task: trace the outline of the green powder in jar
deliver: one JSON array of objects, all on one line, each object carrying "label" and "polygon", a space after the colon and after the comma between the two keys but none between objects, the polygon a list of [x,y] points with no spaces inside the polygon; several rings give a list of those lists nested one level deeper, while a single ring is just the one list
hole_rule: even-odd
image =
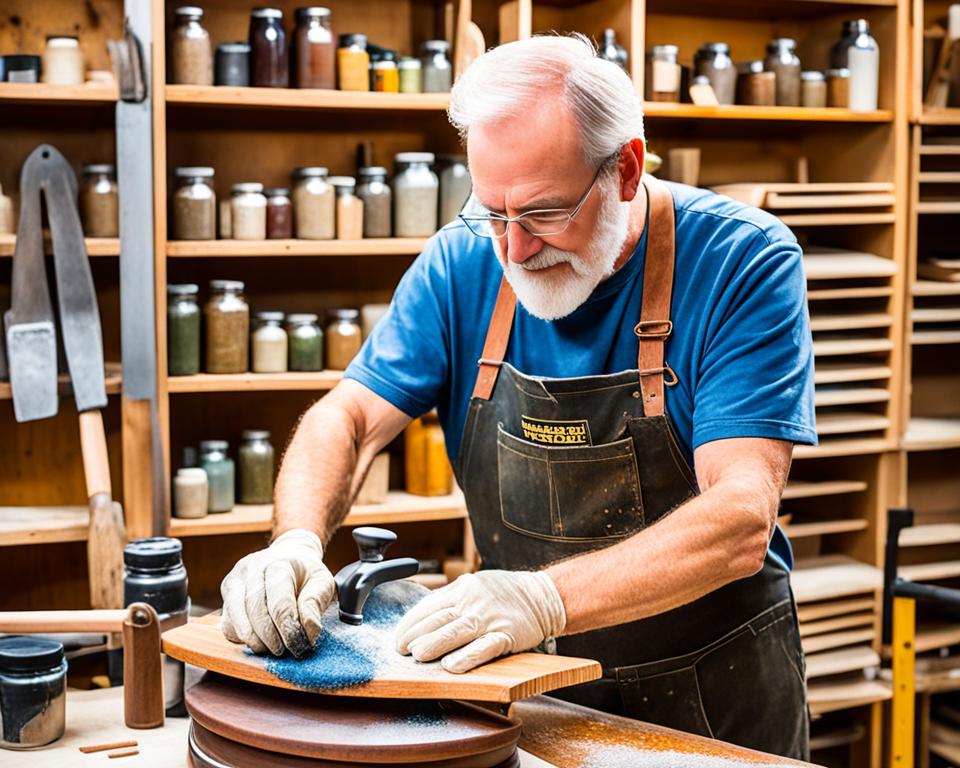
[{"label": "green powder in jar", "polygon": [[243,281],[213,280],[210,284],[212,293],[205,307],[206,333],[206,373],[230,374],[247,372],[248,367],[249,327],[249,308],[242,294],[244,287]]}]

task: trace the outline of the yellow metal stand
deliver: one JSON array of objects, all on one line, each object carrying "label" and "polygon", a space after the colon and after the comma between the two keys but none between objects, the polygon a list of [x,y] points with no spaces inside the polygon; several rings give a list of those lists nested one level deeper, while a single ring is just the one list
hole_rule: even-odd
[{"label": "yellow metal stand", "polygon": [[915,624],[916,602],[913,598],[895,597],[893,601],[892,656],[893,688],[890,746],[891,768],[914,768],[915,701]]}]

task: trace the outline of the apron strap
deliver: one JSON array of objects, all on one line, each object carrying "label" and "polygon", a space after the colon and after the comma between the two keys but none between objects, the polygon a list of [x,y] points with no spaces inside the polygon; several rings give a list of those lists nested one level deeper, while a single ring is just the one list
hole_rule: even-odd
[{"label": "apron strap", "polygon": [[515,294],[504,276],[501,281],[496,302],[486,336],[481,358],[478,362],[479,368],[472,397],[487,400],[491,397],[508,344],[515,315],[516,298]]}]

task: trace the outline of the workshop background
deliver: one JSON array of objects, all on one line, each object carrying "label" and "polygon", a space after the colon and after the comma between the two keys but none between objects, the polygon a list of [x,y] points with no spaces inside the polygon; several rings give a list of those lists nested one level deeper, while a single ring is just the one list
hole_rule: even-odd
[{"label": "workshop background", "polygon": [[[465,170],[456,136],[445,115],[451,73],[462,53],[552,30],[584,32],[624,65],[644,97],[648,149],[661,160],[658,177],[716,188],[765,208],[789,225],[804,246],[816,366],[817,447],[797,446],[780,517],[798,560],[792,577],[807,660],[814,763],[879,767],[883,758],[890,683],[880,674],[882,569],[888,507],[912,506],[917,524],[901,533],[901,576],[956,587],[960,571],[960,261],[954,250],[960,201],[960,14],[947,3],[900,0],[473,0],[333,0],[316,23],[332,27],[328,70],[270,72],[268,34],[255,40],[251,86],[293,74],[289,87],[244,88],[248,47],[219,45],[249,39],[252,1],[201,0],[202,17],[175,15],[179,3],[90,0],[0,0],[0,308],[9,306],[20,170],[29,153],[44,141],[60,149],[81,179],[81,209],[102,324],[108,405],[103,409],[114,498],[122,502],[129,539],[164,533],[181,539],[193,606],[218,607],[220,581],[240,556],[262,546],[270,525],[270,474],[301,412],[334,384],[429,234],[460,208]],[[0,382],[0,610],[89,607],[86,490],[73,397],[63,397],[56,417],[18,425],[9,384]],[[476,564],[462,495],[453,485],[435,416],[419,420],[381,459],[327,556],[333,570],[355,558],[352,526],[389,525],[403,540],[403,553],[429,562],[428,586],[443,584]],[[960,687],[960,623],[921,605],[916,636],[918,765],[960,763],[960,707],[950,690]],[[123,39],[125,14],[143,44],[148,100],[121,104],[107,43]],[[366,73],[371,49],[336,37],[352,31],[393,52]],[[854,18],[853,49],[847,67],[836,66],[834,49]],[[278,2],[289,45],[299,45],[292,0]],[[308,171],[292,177],[293,169],[318,167],[356,179],[358,187]],[[394,217],[383,176],[358,169],[379,166],[389,171]],[[252,355],[237,314],[250,316]],[[366,219],[350,213],[358,197],[366,202]],[[297,90],[298,78],[326,90]],[[276,352],[283,327],[288,353]],[[454,48],[422,42],[456,39]],[[263,32],[276,19],[254,19]],[[209,483],[188,470],[206,468]]]}]

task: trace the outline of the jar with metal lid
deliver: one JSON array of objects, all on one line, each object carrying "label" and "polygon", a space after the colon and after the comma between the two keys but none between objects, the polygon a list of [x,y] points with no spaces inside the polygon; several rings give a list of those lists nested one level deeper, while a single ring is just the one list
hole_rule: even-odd
[{"label": "jar with metal lid", "polygon": [[211,240],[216,238],[216,195],[213,188],[214,169],[210,167],[180,167],[175,170],[176,187],[172,203],[172,238],[179,240]]},{"label": "jar with metal lid", "polygon": [[332,89],[336,87],[335,65],[336,59],[336,48],[331,27],[331,10],[325,7],[306,7],[295,10],[296,25],[291,48],[292,62],[291,68],[295,87]]},{"label": "jar with metal lid", "polygon": [[80,193],[85,236],[92,237],[116,238],[119,232],[119,202],[115,166],[111,164],[87,164],[82,169],[82,183]]},{"label": "jar with metal lid", "polygon": [[193,375],[200,372],[200,310],[198,302],[199,287],[195,284],[167,284],[167,328],[168,376]]},{"label": "jar with metal lid", "polygon": [[269,504],[273,501],[274,479],[274,449],[270,442],[270,432],[262,430],[245,430],[242,434],[242,440],[238,451],[240,504]]},{"label": "jar with metal lid", "polygon": [[250,62],[251,46],[245,42],[229,42],[218,45],[215,57],[215,85],[222,86],[245,87],[250,85]]},{"label": "jar with metal lid", "polygon": [[176,84],[210,85],[214,83],[213,53],[209,34],[202,24],[204,12],[201,7],[188,6],[175,9],[175,24],[172,37],[172,82]]},{"label": "jar with metal lid", "polygon": [[355,194],[356,182],[354,178],[343,176],[329,177],[329,182],[334,188],[336,196],[336,239],[358,240],[363,238],[363,224],[364,202]]},{"label": "jar with metal lid", "polygon": [[764,70],[764,60],[755,60],[743,63],[738,66],[738,74],[736,103],[755,106],[773,106],[776,102],[776,77],[775,72]]},{"label": "jar with metal lid", "polygon": [[286,37],[283,26],[283,12],[278,7],[253,8],[249,31],[249,42],[251,49],[250,76],[252,85],[256,87],[273,87],[286,88],[289,84],[288,61],[286,46]]},{"label": "jar with metal lid", "polygon": [[297,239],[326,240],[335,238],[336,206],[334,188],[328,183],[328,169],[324,167],[304,167],[293,170],[293,196],[295,231]]},{"label": "jar with metal lid", "polygon": [[370,91],[369,69],[370,65],[370,58],[367,48],[367,36],[363,34],[340,34],[337,55],[338,85],[340,90],[357,91]]},{"label": "jar with metal lid", "polygon": [[293,209],[289,188],[271,188],[263,191],[267,200],[266,219],[266,239],[290,239],[293,235]]},{"label": "jar with metal lid", "polygon": [[825,72],[827,83],[827,98],[829,107],[844,108],[849,108],[850,100],[850,70],[845,68],[839,69],[830,69]]},{"label": "jar with metal lid", "polygon": [[800,80],[801,62],[796,53],[796,41],[789,38],[776,38],[767,43],[767,55],[765,59],[765,68],[776,73],[776,106],[800,106]]},{"label": "jar with metal lid", "polygon": [[222,374],[245,373],[248,369],[249,315],[249,307],[243,295],[244,283],[240,281],[226,280],[211,280],[210,285],[211,294],[205,306],[206,336],[206,372]]},{"label": "jar with metal lid", "polygon": [[429,40],[421,43],[422,85],[424,93],[445,93],[450,91],[452,86],[452,68],[449,58],[450,44],[445,40]]},{"label": "jar with metal lid", "polygon": [[42,57],[42,82],[47,84],[68,85],[82,85],[84,81],[84,61],[78,38],[70,36],[52,36],[47,38],[45,50]]},{"label": "jar with metal lid", "polygon": [[330,312],[330,318],[325,330],[326,362],[326,368],[333,370],[345,370],[363,345],[362,330],[359,324],[359,311],[355,309],[335,309]]},{"label": "jar with metal lid", "polygon": [[848,69],[850,73],[849,108],[855,111],[871,111],[877,109],[878,101],[879,67],[879,47],[875,39],[871,36],[869,22],[865,19],[854,19],[843,22],[841,39],[834,47],[832,53],[832,64],[835,69]]},{"label": "jar with metal lid", "polygon": [[173,482],[174,510],[174,516],[183,519],[193,519],[205,517],[208,513],[208,480],[205,470],[199,467],[183,467],[178,470]]},{"label": "jar with metal lid", "polygon": [[200,459],[201,467],[207,472],[209,489],[208,500],[208,513],[221,513],[231,511],[235,505],[235,464],[228,454],[229,443],[224,440],[208,440],[200,442]]},{"label": "jar with metal lid", "polygon": [[827,106],[827,88],[826,79],[823,72],[817,71],[806,71],[801,73],[801,103],[802,107],[821,108]]},{"label": "jar with metal lid", "polygon": [[707,77],[717,97],[718,102],[723,105],[730,105],[735,103],[737,73],[736,68],[729,54],[731,49],[728,44],[723,42],[711,42],[703,45],[695,55],[694,62],[696,74]]},{"label": "jar with metal lid", "polygon": [[267,201],[263,191],[263,184],[254,182],[234,184],[231,189],[231,226],[233,239],[242,240],[266,240],[266,211]]},{"label": "jar with metal lid", "polygon": [[421,93],[423,88],[422,83],[422,65],[419,59],[412,57],[405,56],[400,58],[397,64],[399,81],[399,91],[402,93]]},{"label": "jar with metal lid", "polygon": [[378,59],[372,65],[372,90],[379,92],[386,92],[395,93],[399,92],[399,72],[395,51],[383,51]]},{"label": "jar with metal lid", "polygon": [[443,226],[448,223],[455,220],[471,192],[472,184],[466,161],[466,155],[446,155],[442,154],[437,156],[439,170],[439,226]]},{"label": "jar with metal lid", "polygon": [[645,83],[645,99],[650,101],[665,102],[679,102],[680,98],[682,69],[678,61],[679,49],[677,45],[655,45],[648,48],[646,58]]},{"label": "jar with metal lid", "polygon": [[286,319],[288,336],[289,362],[289,371],[304,372],[320,371],[323,367],[323,333],[318,324],[318,315],[310,313],[289,314]]},{"label": "jar with metal lid", "polygon": [[615,30],[611,28],[606,28],[603,34],[603,38],[598,50],[598,56],[601,58],[616,64],[622,69],[629,74],[628,63],[628,53],[625,47],[618,43]]},{"label": "jar with metal lid", "polygon": [[433,153],[408,152],[395,154],[395,163],[398,169],[402,166],[395,174],[393,182],[394,206],[394,231],[396,237],[429,237],[437,230],[439,187],[439,180],[430,167],[435,158]]},{"label": "jar with metal lid", "polygon": [[7,82],[28,83],[35,83],[40,82],[41,62],[41,56],[12,54],[0,57],[0,63],[3,69],[3,81]]},{"label": "jar with metal lid", "polygon": [[390,187],[387,183],[387,168],[375,166],[360,168],[358,172],[359,182],[356,193],[363,203],[363,236],[380,238],[385,237],[390,237],[392,233],[392,195]]},{"label": "jar with metal lid", "polygon": [[0,638],[0,747],[13,750],[25,750],[43,746],[59,739],[65,731],[66,674],[67,668],[63,645],[58,641],[47,637],[10,635]]},{"label": "jar with metal lid", "polygon": [[405,454],[405,483],[407,492],[415,495],[428,496],[446,495],[452,492],[453,480],[452,470],[446,451],[443,431],[436,411],[434,410],[411,422],[404,432]]},{"label": "jar with metal lid", "polygon": [[256,373],[274,373],[287,372],[288,342],[287,334],[283,327],[284,316],[283,312],[269,311],[261,311],[254,314],[253,332],[251,337],[252,359],[252,370]]}]

